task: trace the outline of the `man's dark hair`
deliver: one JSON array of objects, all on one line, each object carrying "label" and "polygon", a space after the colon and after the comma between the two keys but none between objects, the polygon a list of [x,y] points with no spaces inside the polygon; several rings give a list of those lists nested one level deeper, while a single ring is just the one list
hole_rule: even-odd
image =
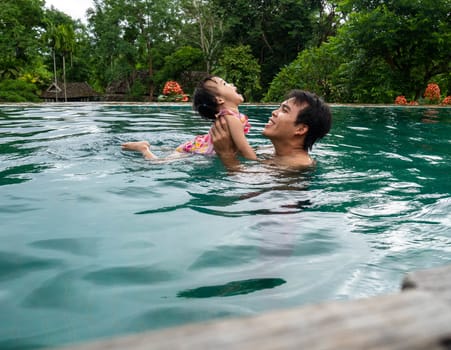
[{"label": "man's dark hair", "polygon": [[330,130],[332,122],[332,115],[329,106],[320,98],[315,94],[307,91],[299,90],[292,90],[287,97],[289,99],[293,98],[296,105],[307,105],[299,111],[295,124],[297,125],[302,123],[308,126],[308,131],[305,138],[303,148],[305,150],[311,150],[314,143],[326,135]]}]

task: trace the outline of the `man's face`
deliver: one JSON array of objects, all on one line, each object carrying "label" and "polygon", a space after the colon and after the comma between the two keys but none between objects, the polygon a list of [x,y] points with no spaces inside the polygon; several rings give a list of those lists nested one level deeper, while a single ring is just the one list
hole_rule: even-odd
[{"label": "man's face", "polygon": [[298,129],[299,126],[295,125],[296,120],[298,113],[306,106],[304,105],[295,104],[294,98],[292,98],[283,102],[282,102],[278,109],[274,110],[268,122],[265,126],[263,130],[262,134],[272,140],[285,139],[293,137]]}]

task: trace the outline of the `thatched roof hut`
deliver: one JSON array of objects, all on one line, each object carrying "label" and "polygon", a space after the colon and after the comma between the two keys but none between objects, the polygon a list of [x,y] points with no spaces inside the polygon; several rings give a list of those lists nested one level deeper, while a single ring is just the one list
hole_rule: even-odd
[{"label": "thatched roof hut", "polygon": [[95,101],[99,100],[102,95],[98,93],[86,82],[76,82],[74,83],[66,83],[66,89],[64,89],[64,84],[60,84],[52,83],[48,88],[48,89],[41,94],[41,98],[48,102],[68,101],[69,102],[80,101],[84,102]]}]

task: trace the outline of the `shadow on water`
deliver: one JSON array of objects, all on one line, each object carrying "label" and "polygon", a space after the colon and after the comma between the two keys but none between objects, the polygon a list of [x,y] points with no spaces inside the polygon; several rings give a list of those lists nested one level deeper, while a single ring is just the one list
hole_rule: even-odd
[{"label": "shadow on water", "polygon": [[0,251],[0,281],[10,280],[21,277],[27,274],[31,274],[37,271],[57,268],[63,265],[62,261],[58,259],[42,258],[21,254],[8,252],[4,251]]},{"label": "shadow on water", "polygon": [[222,297],[226,297],[252,293],[261,290],[274,288],[286,283],[285,280],[278,278],[262,278],[260,279],[251,279],[238,281],[234,281],[221,285],[206,286],[182,291],[176,294],[178,297],[185,298],[199,298]]},{"label": "shadow on water", "polygon": [[49,347],[47,345],[35,343],[31,342],[21,341],[17,339],[12,339],[8,340],[0,341],[0,349],[5,350],[29,350],[47,348]]},{"label": "shadow on water", "polygon": [[31,180],[32,177],[27,174],[39,173],[52,167],[48,165],[38,164],[24,164],[26,165],[21,165],[8,168],[3,171],[0,171],[0,186],[15,184],[22,183]]},{"label": "shadow on water", "polygon": [[34,241],[29,243],[30,246],[42,249],[52,250],[69,253],[74,255],[90,257],[94,257],[97,253],[98,239],[88,238],[63,238],[59,239],[46,239]]},{"label": "shadow on water", "polygon": [[[312,202],[308,199],[304,200],[299,200],[292,204],[281,205],[281,209],[271,209],[267,208],[251,210],[237,211],[230,212],[230,211],[217,210],[205,207],[206,204],[200,205],[196,199],[184,204],[147,210],[137,212],[134,214],[139,215],[160,213],[171,212],[188,208],[199,213],[200,213],[223,217],[238,217],[258,215],[268,215],[291,214],[295,214],[303,211],[312,206]],[[225,208],[243,198],[239,197],[227,197],[221,196],[221,202],[225,203],[225,199],[231,202],[227,205],[218,205]],[[219,202],[210,202],[214,205],[217,206]]]},{"label": "shadow on water", "polygon": [[83,277],[83,279],[95,284],[100,285],[112,286],[117,285],[144,285],[173,280],[177,277],[176,274],[170,271],[160,269],[154,266],[144,266],[146,267],[134,266],[127,267],[121,266],[106,268],[90,272]]}]

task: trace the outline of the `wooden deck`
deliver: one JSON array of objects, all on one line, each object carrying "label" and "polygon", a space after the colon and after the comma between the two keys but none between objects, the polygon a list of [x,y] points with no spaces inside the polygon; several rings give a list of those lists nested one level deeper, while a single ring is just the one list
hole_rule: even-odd
[{"label": "wooden deck", "polygon": [[252,317],[228,319],[195,324],[74,346],[66,349],[76,350],[125,349],[137,350],[152,349],[162,350],[187,349],[212,349],[216,350],[231,349],[249,350],[292,349],[327,350],[398,349],[413,350],[417,349],[440,350],[451,349],[451,265],[440,268],[425,270],[409,273],[404,279],[399,293],[352,301],[336,301],[271,312]]}]

